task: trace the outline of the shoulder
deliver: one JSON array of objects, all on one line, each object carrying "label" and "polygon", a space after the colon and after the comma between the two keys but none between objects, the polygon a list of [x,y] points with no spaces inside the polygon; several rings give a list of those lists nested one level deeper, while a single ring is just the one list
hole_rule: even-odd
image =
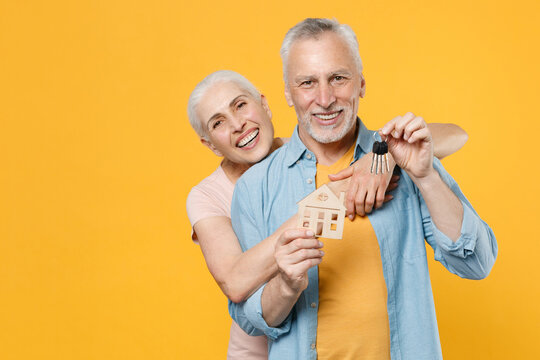
[{"label": "shoulder", "polygon": [[212,216],[230,216],[230,203],[232,196],[234,186],[226,176],[221,168],[219,168],[191,189],[187,197],[186,204],[187,212],[192,224],[205,217]]},{"label": "shoulder", "polygon": [[250,216],[254,216],[264,209],[270,200],[268,197],[277,196],[275,189],[281,183],[286,176],[287,165],[285,161],[288,143],[273,152],[259,163],[255,164],[242,175],[236,183],[232,200],[231,211],[231,217],[233,220],[240,214],[250,213]]},{"label": "shoulder", "polygon": [[[255,164],[242,175],[237,182],[236,186],[247,186],[249,189],[258,184],[263,184],[268,181],[270,181],[278,175],[286,165],[285,162],[285,157],[289,143],[286,143],[267,156],[266,158]],[[270,173],[274,176],[269,176]]]},{"label": "shoulder", "polygon": [[202,180],[196,185],[192,188],[188,197],[192,196],[203,195],[208,195],[221,194],[225,191],[233,191],[234,185],[230,181],[225,174],[223,170],[220,166],[210,175]]}]

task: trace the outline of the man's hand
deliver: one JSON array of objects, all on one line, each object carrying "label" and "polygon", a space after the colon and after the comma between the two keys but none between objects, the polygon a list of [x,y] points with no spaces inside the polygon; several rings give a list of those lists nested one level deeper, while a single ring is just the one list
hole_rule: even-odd
[{"label": "man's hand", "polygon": [[275,252],[275,259],[279,270],[279,274],[284,282],[291,293],[298,294],[307,288],[308,284],[308,278],[307,271],[312,267],[321,263],[324,252],[320,249],[323,245],[314,236],[313,231],[302,229],[291,229],[284,231],[276,243]]},{"label": "man's hand", "polygon": [[429,175],[433,174],[433,143],[431,134],[423,118],[415,116],[414,114],[409,112],[402,116],[398,116],[386,124],[380,131],[381,137],[386,138],[389,151],[392,155],[397,165],[407,172],[411,177],[418,178],[423,178]]},{"label": "man's hand", "polygon": [[[329,175],[330,180],[333,182],[328,185],[335,193],[346,190],[345,205],[347,210],[346,215],[353,221],[355,213],[363,217],[374,209],[378,209],[386,202],[392,199],[393,196],[385,193],[396,188],[399,177],[391,177],[395,163],[389,155],[390,167],[390,172],[382,174],[374,174],[370,172],[372,153],[368,153],[350,166],[335,174]],[[348,183],[341,183],[342,179],[348,179]],[[394,180],[391,189],[389,185],[391,180]]]}]

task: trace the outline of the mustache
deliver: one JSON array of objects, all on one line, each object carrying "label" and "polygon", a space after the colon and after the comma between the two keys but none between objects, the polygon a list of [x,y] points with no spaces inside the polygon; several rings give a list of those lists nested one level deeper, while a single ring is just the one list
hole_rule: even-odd
[{"label": "mustache", "polygon": [[322,109],[324,108],[319,109],[315,109],[310,112],[310,113],[314,115],[315,114],[325,113],[342,111],[345,110],[345,107],[341,106],[331,106],[330,108]]}]

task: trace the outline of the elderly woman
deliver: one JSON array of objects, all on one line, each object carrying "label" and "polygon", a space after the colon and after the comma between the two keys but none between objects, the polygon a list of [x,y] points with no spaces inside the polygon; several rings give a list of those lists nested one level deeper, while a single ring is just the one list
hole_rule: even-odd
[{"label": "elderly woman", "polygon": [[[233,230],[230,219],[230,208],[235,182],[249,167],[265,158],[268,154],[288,140],[274,137],[274,131],[271,119],[271,112],[265,97],[244,77],[232,71],[219,71],[209,75],[194,88],[188,103],[188,114],[190,122],[203,144],[223,159],[219,167],[191,190],[187,200],[187,212],[193,228],[192,239],[199,243],[209,270],[226,296],[233,302],[239,302],[248,297],[277,272],[274,256],[275,243],[284,229],[296,226],[293,217],[271,236],[247,251],[243,253]],[[349,168],[332,177],[336,182],[333,186],[344,190],[349,186],[348,182],[353,181],[349,188],[356,190],[354,194],[347,194],[347,215],[357,214],[363,216],[392,198],[384,193],[391,189],[396,183],[389,184],[391,174],[375,175],[369,173],[371,156],[365,156]],[[228,353],[228,359],[267,359],[267,345],[265,336],[252,337],[246,334],[233,322],[231,329]],[[433,135],[435,156],[441,158],[459,150],[467,140],[467,134],[458,126],[450,124],[428,124]]]}]

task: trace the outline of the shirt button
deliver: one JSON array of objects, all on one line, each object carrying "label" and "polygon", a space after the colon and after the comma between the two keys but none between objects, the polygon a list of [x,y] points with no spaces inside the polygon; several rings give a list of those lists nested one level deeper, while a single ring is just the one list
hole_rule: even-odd
[{"label": "shirt button", "polygon": [[313,180],[310,178],[309,178],[306,180],[308,184],[312,184]]},{"label": "shirt button", "polygon": [[315,350],[316,346],[316,344],[314,343],[311,344],[311,349],[314,350]]},{"label": "shirt button", "polygon": [[299,160],[295,162],[297,163],[295,164],[300,164],[300,160]]},{"label": "shirt button", "polygon": [[306,156],[306,157],[309,161],[312,157],[312,155],[308,153]]},{"label": "shirt button", "polygon": [[312,302],[314,303],[311,303],[311,307],[314,308],[316,308],[317,304],[316,306],[316,303]]}]

